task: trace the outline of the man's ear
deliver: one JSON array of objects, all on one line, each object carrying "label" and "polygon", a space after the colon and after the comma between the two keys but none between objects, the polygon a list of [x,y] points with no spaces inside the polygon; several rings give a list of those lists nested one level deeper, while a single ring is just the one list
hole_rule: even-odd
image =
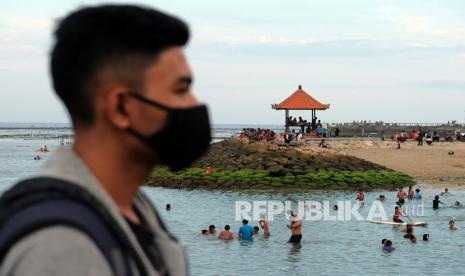
[{"label": "man's ear", "polygon": [[130,119],[127,110],[128,101],[127,103],[128,96],[127,93],[128,89],[126,87],[119,85],[114,85],[107,87],[106,91],[104,91],[103,96],[104,116],[112,126],[121,129],[127,129],[130,125]]}]

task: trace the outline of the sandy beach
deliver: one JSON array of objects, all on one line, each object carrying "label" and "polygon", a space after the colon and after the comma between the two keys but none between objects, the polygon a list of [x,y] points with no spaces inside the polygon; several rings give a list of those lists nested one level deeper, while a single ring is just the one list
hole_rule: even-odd
[{"label": "sandy beach", "polygon": [[[450,143],[445,142],[435,143],[430,146],[425,144],[421,147],[414,142],[406,142],[401,144],[401,149],[396,149],[397,143],[393,141],[361,140],[332,140],[327,142],[331,148],[329,151],[341,154],[346,154],[367,160],[410,175],[420,181],[435,188],[449,187],[465,189],[465,143],[458,142]],[[453,151],[455,155],[448,155],[448,151]]]}]

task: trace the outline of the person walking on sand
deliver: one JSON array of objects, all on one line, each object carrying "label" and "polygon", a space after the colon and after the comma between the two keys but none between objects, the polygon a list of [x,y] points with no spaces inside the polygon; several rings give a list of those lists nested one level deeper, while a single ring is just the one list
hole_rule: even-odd
[{"label": "person walking on sand", "polygon": [[292,234],[290,239],[289,240],[290,243],[300,243],[302,238],[301,228],[302,226],[302,222],[298,216],[298,214],[292,211],[291,212],[291,223],[286,226],[291,230],[291,232]]}]

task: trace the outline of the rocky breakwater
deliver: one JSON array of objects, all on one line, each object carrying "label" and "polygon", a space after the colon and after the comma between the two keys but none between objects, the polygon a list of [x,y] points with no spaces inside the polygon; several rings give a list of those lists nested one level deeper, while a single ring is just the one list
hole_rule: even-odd
[{"label": "rocky breakwater", "polygon": [[[354,190],[394,189],[401,186],[406,186],[414,183],[413,179],[408,175],[388,169],[383,166],[354,157],[318,149],[313,146],[307,146],[299,148],[283,148],[273,145],[243,140],[230,140],[212,145],[208,153],[190,168],[179,172],[172,172],[162,167],[157,167],[146,181],[146,185],[176,188],[198,188],[202,189],[253,190]],[[209,172],[206,168],[213,168]]]}]

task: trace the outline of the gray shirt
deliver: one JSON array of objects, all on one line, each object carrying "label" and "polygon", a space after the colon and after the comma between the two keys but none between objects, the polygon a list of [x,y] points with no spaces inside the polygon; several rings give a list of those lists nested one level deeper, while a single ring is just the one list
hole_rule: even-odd
[{"label": "gray shirt", "polygon": [[[44,228],[28,235],[14,245],[7,254],[0,268],[0,275],[64,275],[68,276],[95,275],[103,276],[112,275],[112,271],[105,258],[93,241],[85,234],[73,228],[61,225]],[[53,177],[69,181],[79,185],[100,199],[126,234],[128,238],[140,256],[149,275],[158,275],[137,240],[126,221],[113,201],[75,152],[69,148],[62,148],[55,153],[40,172],[39,176]],[[145,198],[140,190],[134,200],[134,204],[141,214],[155,236],[155,241],[159,246],[171,275],[187,275],[187,266],[183,249],[159,224],[149,202]],[[138,275],[135,265],[131,262],[131,267],[135,275]]]}]

